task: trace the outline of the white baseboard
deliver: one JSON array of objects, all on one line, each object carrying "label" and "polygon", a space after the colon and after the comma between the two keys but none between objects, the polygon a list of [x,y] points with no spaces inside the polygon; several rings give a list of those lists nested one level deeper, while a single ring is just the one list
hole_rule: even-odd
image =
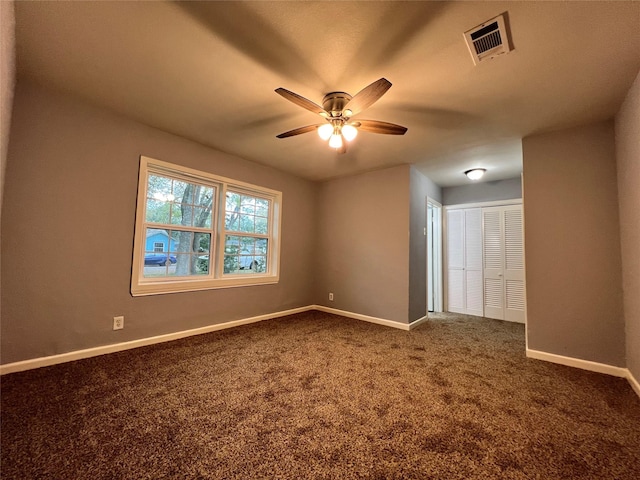
[{"label": "white baseboard", "polygon": [[640,398],[640,383],[627,368],[611,366],[611,365],[573,358],[530,349],[526,348],[526,357],[541,360],[594,372],[624,378],[626,378],[634,391]]},{"label": "white baseboard", "polygon": [[174,340],[215,331],[253,323],[265,320],[313,310],[315,306],[307,306],[298,308],[246,318],[213,325],[135,340],[86,349],[74,351],[56,355],[32,359],[0,365],[0,375],[23,371],[107,354]]},{"label": "white baseboard", "polygon": [[309,308],[324,312],[364,321],[407,331],[411,329],[410,324],[406,324],[395,321],[351,312],[328,307],[320,305],[314,305]]},{"label": "white baseboard", "polygon": [[606,374],[618,377],[626,378],[628,370],[622,367],[617,367],[605,364],[554,354],[530,349],[526,349],[526,357],[541,360],[572,367],[594,372]]},{"label": "white baseboard", "polygon": [[631,371],[627,370],[627,379],[633,389],[640,398],[640,382],[635,378],[631,372]]},{"label": "white baseboard", "polygon": [[[0,375],[18,372],[107,354],[207,333],[289,315],[315,310],[408,331],[428,320],[427,315],[408,324],[332,308],[320,305],[310,305],[303,307],[246,318],[168,334],[75,351],[0,365]],[[634,391],[640,396],[640,384],[628,369],[529,349],[525,351],[527,357],[624,378],[628,380]]]},{"label": "white baseboard", "polygon": [[424,322],[428,320],[428,315],[426,315],[422,317],[421,318],[414,321],[409,324],[409,330],[411,330],[415,328]]}]

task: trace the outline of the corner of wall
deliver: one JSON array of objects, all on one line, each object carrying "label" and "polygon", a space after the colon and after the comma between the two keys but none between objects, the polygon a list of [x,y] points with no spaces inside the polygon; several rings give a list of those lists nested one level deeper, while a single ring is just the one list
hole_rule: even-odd
[{"label": "corner of wall", "polygon": [[0,213],[2,205],[7,156],[11,122],[13,101],[15,85],[15,20],[14,1],[0,1],[0,87],[0,194]]},{"label": "corner of wall", "polygon": [[619,216],[620,220],[620,241],[622,264],[623,309],[625,321],[625,347],[627,367],[635,379],[640,379],[640,297],[637,293],[640,289],[640,218],[638,214],[640,206],[640,72],[639,72],[615,118],[615,138]]}]

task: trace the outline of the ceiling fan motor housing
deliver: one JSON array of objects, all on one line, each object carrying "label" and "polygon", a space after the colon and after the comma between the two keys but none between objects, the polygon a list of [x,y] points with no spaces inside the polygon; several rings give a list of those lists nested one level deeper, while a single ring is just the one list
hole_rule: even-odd
[{"label": "ceiling fan motor housing", "polygon": [[326,95],[323,99],[322,106],[324,110],[330,113],[332,117],[337,117],[341,116],[344,108],[347,104],[352,98],[352,96],[345,92],[331,92]]}]

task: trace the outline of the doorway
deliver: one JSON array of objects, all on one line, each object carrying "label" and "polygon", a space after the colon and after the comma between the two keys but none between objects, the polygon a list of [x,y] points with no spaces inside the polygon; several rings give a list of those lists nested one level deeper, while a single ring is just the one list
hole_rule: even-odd
[{"label": "doorway", "polygon": [[427,249],[427,297],[428,313],[443,312],[442,263],[442,205],[428,196],[426,210],[427,214],[426,223]]}]

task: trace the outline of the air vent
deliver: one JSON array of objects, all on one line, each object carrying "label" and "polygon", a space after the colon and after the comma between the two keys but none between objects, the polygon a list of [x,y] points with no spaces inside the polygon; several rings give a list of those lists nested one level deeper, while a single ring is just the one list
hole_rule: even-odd
[{"label": "air vent", "polygon": [[475,65],[482,61],[490,59],[502,54],[507,53],[511,50],[505,24],[504,14],[500,15],[485,22],[464,33],[467,44]]}]

